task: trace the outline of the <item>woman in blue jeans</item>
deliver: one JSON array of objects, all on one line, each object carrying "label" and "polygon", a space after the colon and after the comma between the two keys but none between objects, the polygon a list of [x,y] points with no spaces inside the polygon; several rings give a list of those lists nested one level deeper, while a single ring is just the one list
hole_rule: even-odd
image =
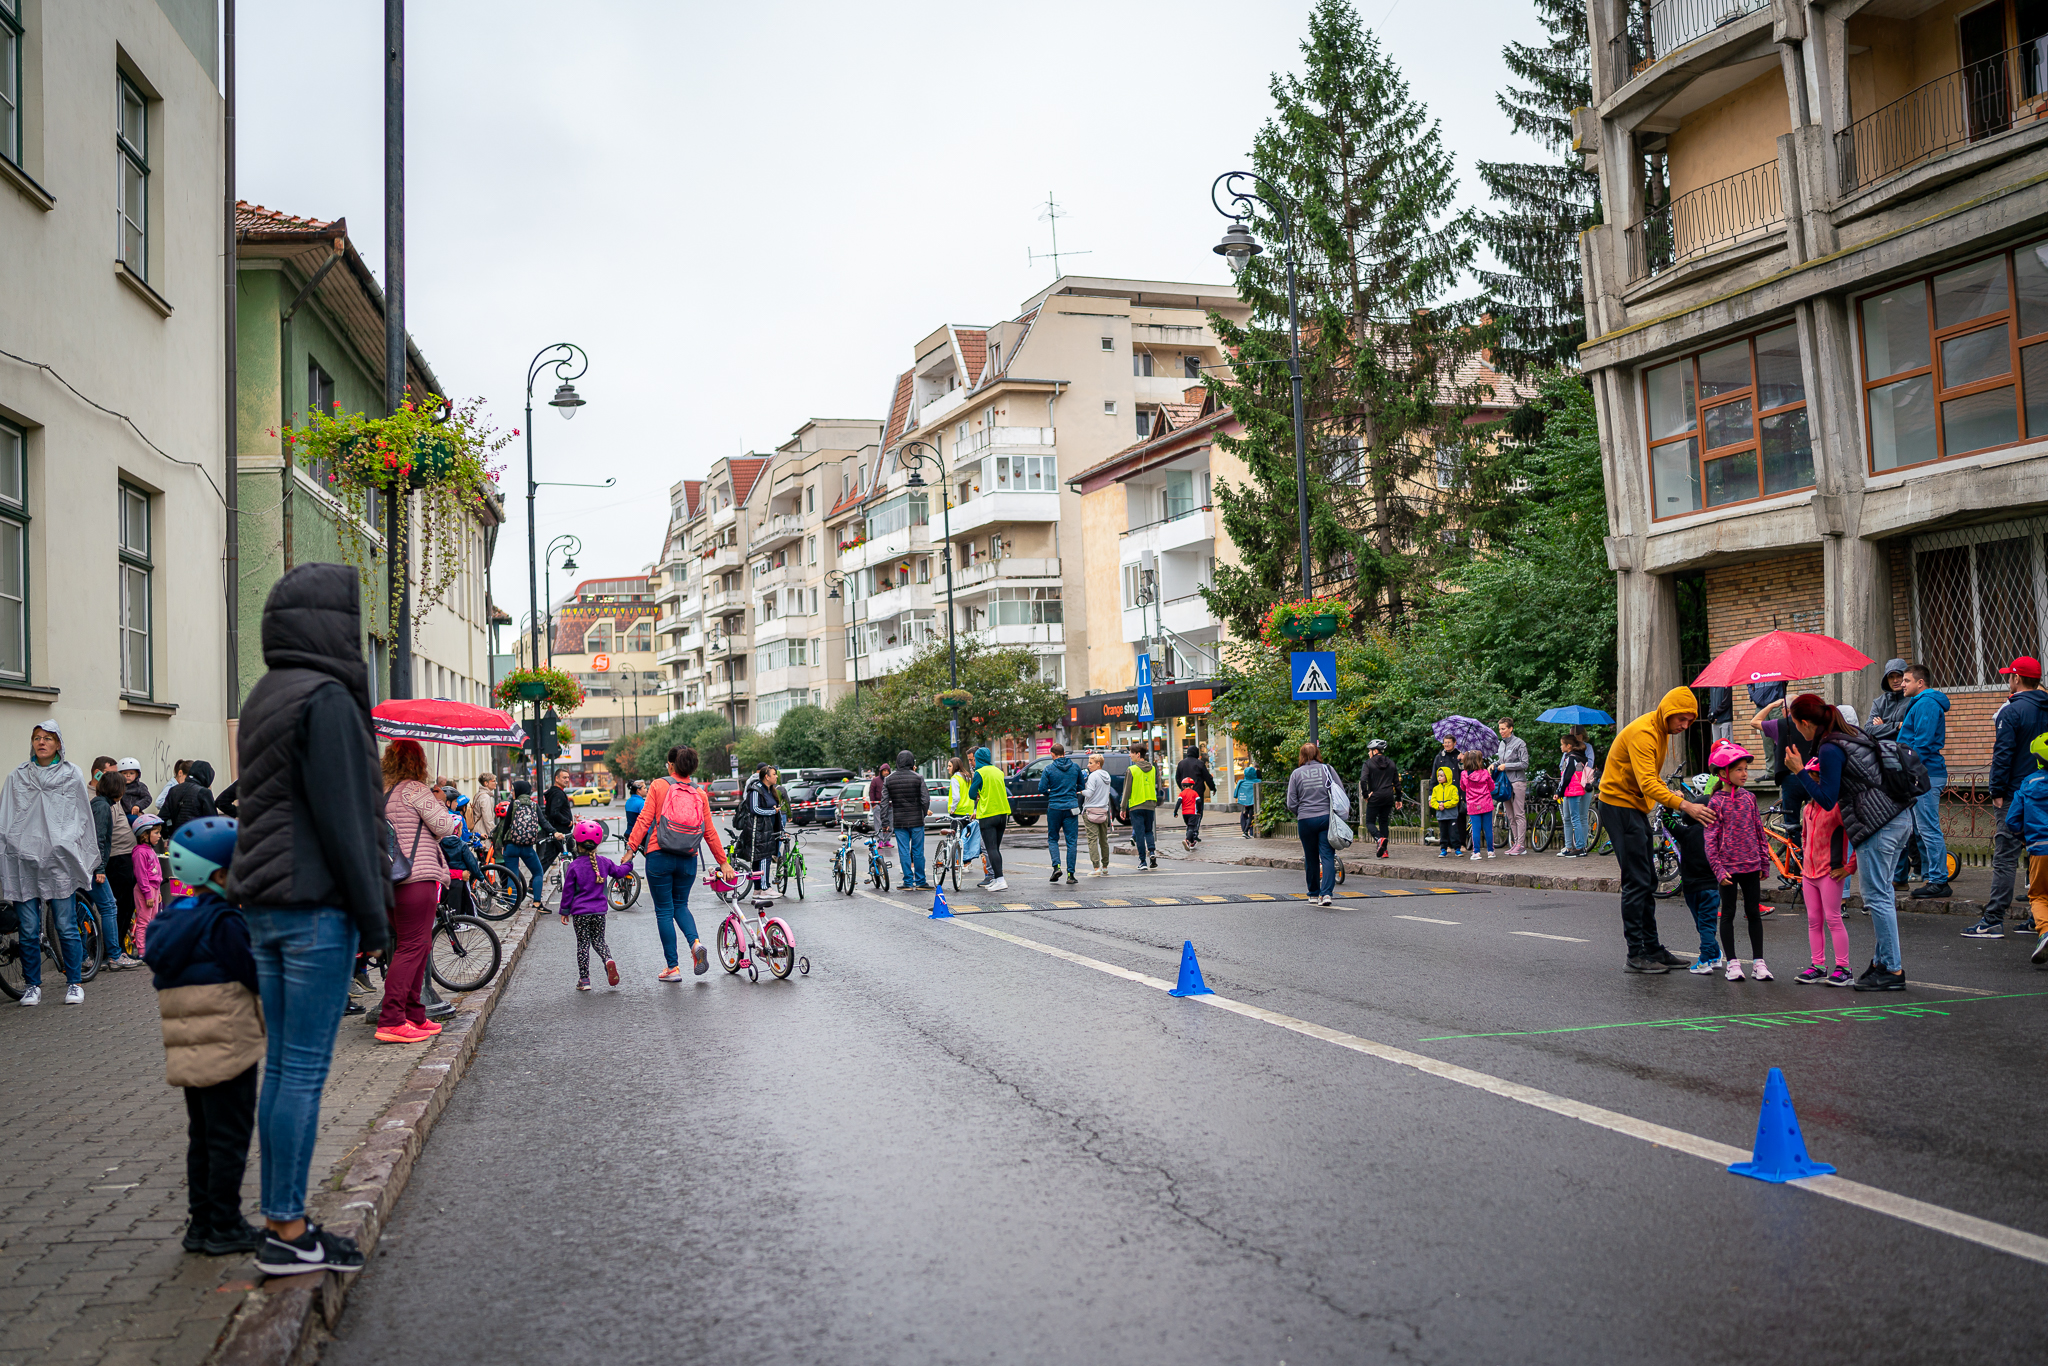
[{"label": "woman in blue jeans", "polygon": [[1300,747],[1298,767],[1290,775],[1285,800],[1286,807],[1295,817],[1304,852],[1304,866],[1309,896],[1322,905],[1331,905],[1336,875],[1336,855],[1327,838],[1334,803],[1341,801],[1348,807],[1348,799],[1334,770],[1320,761],[1318,745],[1309,742]]},{"label": "woman in blue jeans", "polygon": [[[703,975],[708,969],[708,956],[688,907],[688,898],[698,870],[698,853],[664,850],[661,846],[662,829],[700,827],[702,843],[708,844],[722,876],[733,877],[704,789],[692,781],[700,759],[693,747],[677,746],[667,756],[669,778],[655,780],[625,845],[628,859],[638,850],[646,850],[645,880],[655,906],[656,921],[666,962],[659,981],[676,982],[681,979],[675,923],[679,918],[692,955],[694,975]],[[670,811],[672,795],[676,804],[672,815],[663,820]]]}]

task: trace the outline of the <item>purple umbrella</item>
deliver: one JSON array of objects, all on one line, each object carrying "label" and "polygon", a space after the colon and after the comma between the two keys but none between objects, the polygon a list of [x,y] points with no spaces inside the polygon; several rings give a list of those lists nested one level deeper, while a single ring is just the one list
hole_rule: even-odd
[{"label": "purple umbrella", "polygon": [[1432,732],[1439,741],[1449,736],[1461,751],[1476,750],[1488,759],[1493,757],[1499,746],[1499,738],[1494,729],[1481,722],[1468,717],[1452,715],[1433,723]]}]

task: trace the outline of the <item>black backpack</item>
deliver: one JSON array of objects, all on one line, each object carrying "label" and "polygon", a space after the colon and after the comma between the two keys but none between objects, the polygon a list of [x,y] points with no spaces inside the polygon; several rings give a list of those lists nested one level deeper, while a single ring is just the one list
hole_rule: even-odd
[{"label": "black backpack", "polygon": [[1930,776],[1922,760],[1913,750],[1890,739],[1875,740],[1884,791],[1900,804],[1909,805],[1932,789]]}]

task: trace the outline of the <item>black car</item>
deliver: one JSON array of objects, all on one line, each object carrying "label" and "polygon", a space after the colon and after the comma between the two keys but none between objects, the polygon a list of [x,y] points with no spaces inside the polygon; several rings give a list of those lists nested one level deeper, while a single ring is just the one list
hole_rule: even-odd
[{"label": "black car", "polygon": [[[1020,826],[1033,826],[1046,812],[1046,800],[1039,787],[1044,770],[1052,761],[1052,756],[1042,756],[1029,762],[1026,767],[1006,780],[1014,822]],[[1120,806],[1125,776],[1131,765],[1132,757],[1126,750],[1102,753],[1104,771],[1110,773],[1114,806]],[[1085,787],[1089,755],[1084,753],[1069,755],[1083,771],[1082,783]],[[1119,823],[1128,825],[1128,821],[1120,819]]]},{"label": "black car", "polygon": [[790,820],[792,825],[800,827],[816,824],[833,824],[837,818],[837,797],[841,784],[822,785],[805,782],[793,784],[786,789],[790,805]]}]

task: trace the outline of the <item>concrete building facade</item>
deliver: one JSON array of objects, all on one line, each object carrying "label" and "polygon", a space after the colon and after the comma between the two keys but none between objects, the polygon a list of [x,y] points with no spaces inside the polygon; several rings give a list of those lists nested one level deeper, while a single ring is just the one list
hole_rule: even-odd
[{"label": "concrete building facade", "polygon": [[1770,627],[1826,631],[1881,662],[1863,675],[1807,682],[1863,705],[1893,654],[1926,662],[1957,704],[1949,724],[1951,772],[1984,762],[1977,743],[2010,657],[2048,649],[2048,570],[2042,538],[2048,502],[2048,149],[2041,17],[2013,0],[1741,0],[1731,7],[1590,0],[1593,106],[1574,117],[1577,148],[1599,170],[1608,221],[1582,237],[1589,334],[1581,359],[1598,401],[1609,498],[1609,556],[1620,586],[1621,711],[1635,715],[1705,660],[1682,655],[1680,596],[1705,607],[1705,656]]}]

